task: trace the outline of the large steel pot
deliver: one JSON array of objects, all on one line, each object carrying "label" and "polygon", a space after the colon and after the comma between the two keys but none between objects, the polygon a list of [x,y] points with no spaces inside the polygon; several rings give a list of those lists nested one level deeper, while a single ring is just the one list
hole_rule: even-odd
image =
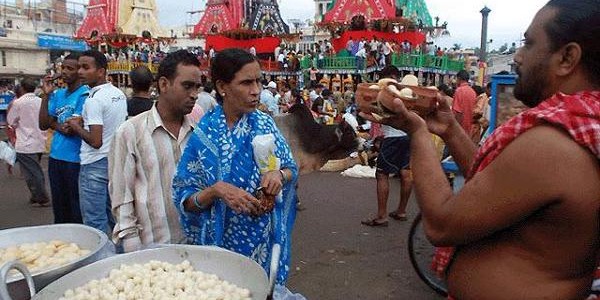
[{"label": "large steel pot", "polygon": [[[161,248],[150,249],[114,256],[81,268],[66,275],[47,286],[31,299],[36,300],[57,299],[63,296],[66,290],[82,286],[94,279],[98,280],[108,277],[111,270],[119,267],[123,264],[144,264],[154,260],[177,264],[187,260],[191,263],[195,270],[217,275],[222,279],[243,288],[249,289],[253,299],[265,300],[270,292],[270,283],[265,272],[259,264],[244,256],[221,248],[210,246],[176,245],[167,245]],[[277,248],[275,256],[279,256]],[[273,273],[277,273],[276,268]]]},{"label": "large steel pot", "polygon": [[[13,300],[21,300],[30,299],[31,295],[30,291],[43,288],[55,280],[72,271],[101,259],[114,255],[114,246],[108,239],[106,234],[94,228],[79,224],[57,224],[51,225],[7,229],[0,231],[0,248],[18,245],[26,243],[47,242],[54,240],[60,240],[71,243],[77,244],[80,248],[90,250],[89,254],[77,260],[65,265],[35,272],[31,275],[36,286],[28,286],[26,279],[22,274],[14,274],[8,275],[8,271],[14,264],[8,263],[3,267],[0,276],[0,299],[4,300],[7,296],[2,294],[3,290],[9,293]],[[21,266],[20,273],[29,273],[23,271],[24,266]]]}]

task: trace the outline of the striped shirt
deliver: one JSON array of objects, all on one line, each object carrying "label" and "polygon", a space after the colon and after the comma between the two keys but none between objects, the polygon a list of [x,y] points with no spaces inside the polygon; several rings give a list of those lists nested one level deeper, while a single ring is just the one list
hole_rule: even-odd
[{"label": "striped shirt", "polygon": [[116,224],[112,236],[115,243],[122,241],[126,252],[137,250],[145,246],[164,243],[180,243],[184,238],[177,211],[174,206],[172,198],[172,180],[178,163],[185,147],[193,131],[193,123],[186,115],[177,139],[168,131],[164,125],[155,105],[152,109],[128,120],[120,126],[115,135],[109,156],[109,190],[112,203],[112,209]]}]

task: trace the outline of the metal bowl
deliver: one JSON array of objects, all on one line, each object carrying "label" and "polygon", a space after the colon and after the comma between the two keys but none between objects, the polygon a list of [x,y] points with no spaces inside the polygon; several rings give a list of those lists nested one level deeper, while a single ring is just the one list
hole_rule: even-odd
[{"label": "metal bowl", "polygon": [[94,263],[68,274],[47,286],[31,299],[57,299],[63,296],[66,290],[83,286],[93,279],[98,280],[108,277],[111,270],[118,268],[123,264],[144,264],[154,260],[177,264],[187,260],[191,263],[195,270],[217,275],[221,279],[250,290],[253,299],[265,300],[269,292],[269,282],[265,271],[254,261],[244,256],[221,248],[210,246],[176,245],[169,245],[162,248],[144,250],[115,256]]},{"label": "metal bowl", "polygon": [[[79,224],[57,224],[53,225],[14,228],[0,231],[0,248],[24,244],[25,243],[48,242],[54,240],[61,240],[67,242],[76,244],[83,249],[90,250],[89,254],[65,265],[38,271],[31,274],[35,283],[35,288],[40,289],[44,287],[62,276],[72,271],[96,261],[105,258],[114,254],[114,247],[106,235],[102,232],[94,228]],[[30,295],[26,280],[22,274],[16,274],[7,276],[8,272],[4,276],[0,276],[2,280],[1,285],[7,284],[8,291],[13,300],[29,299]]]}]

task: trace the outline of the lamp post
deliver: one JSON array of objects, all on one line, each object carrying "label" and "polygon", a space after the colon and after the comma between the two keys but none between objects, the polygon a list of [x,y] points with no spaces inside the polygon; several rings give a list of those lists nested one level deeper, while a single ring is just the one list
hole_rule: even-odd
[{"label": "lamp post", "polygon": [[485,62],[487,58],[487,37],[488,23],[488,19],[489,13],[492,11],[486,5],[480,12],[482,15],[482,29],[481,34],[480,61],[481,61]]}]

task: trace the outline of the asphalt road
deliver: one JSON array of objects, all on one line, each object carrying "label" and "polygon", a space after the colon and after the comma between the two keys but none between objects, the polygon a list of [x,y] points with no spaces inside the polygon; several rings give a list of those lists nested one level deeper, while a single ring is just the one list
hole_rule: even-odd
[{"label": "asphalt road", "polygon": [[[306,209],[298,213],[293,239],[293,258],[288,287],[310,299],[442,299],[426,287],[413,271],[408,258],[406,243],[410,222],[400,222],[390,219],[390,227],[368,228],[360,224],[360,220],[375,211],[375,180],[346,178],[336,173],[313,173],[300,178],[299,196]],[[33,225],[48,224],[52,222],[52,208],[32,208],[28,203],[29,195],[24,180],[20,179],[18,170],[14,176],[8,174],[3,162],[0,166],[0,229]],[[389,208],[397,206],[399,187],[398,181],[393,179]],[[417,209],[413,198],[409,204],[409,221],[413,218]]]}]

